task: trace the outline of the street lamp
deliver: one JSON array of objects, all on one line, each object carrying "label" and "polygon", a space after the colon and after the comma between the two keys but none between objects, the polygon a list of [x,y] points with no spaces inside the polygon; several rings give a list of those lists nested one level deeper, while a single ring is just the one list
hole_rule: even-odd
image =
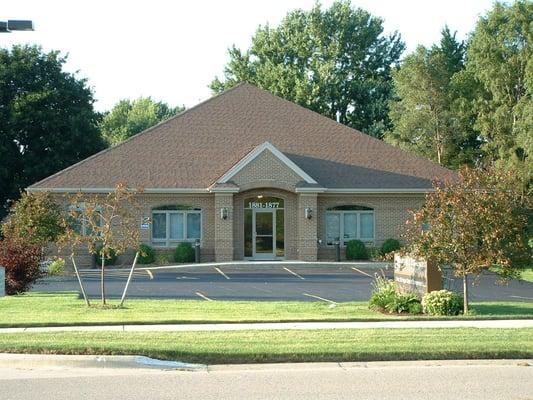
[{"label": "street lamp", "polygon": [[0,21],[0,33],[9,33],[12,31],[34,31],[33,21],[29,20],[9,20],[5,21]]}]

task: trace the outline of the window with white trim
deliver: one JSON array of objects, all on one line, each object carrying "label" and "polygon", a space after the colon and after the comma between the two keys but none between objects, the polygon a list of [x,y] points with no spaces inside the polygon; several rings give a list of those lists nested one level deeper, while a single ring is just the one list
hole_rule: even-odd
[{"label": "window with white trim", "polygon": [[[71,229],[78,234],[84,236],[89,236],[93,234],[88,218],[86,214],[86,208],[85,203],[80,203],[77,205],[73,205],[69,206],[69,210],[67,220]],[[93,217],[95,222],[93,226],[95,225],[102,226],[101,207],[96,207]]]},{"label": "window with white trim", "polygon": [[157,246],[161,246],[170,247],[184,241],[188,241],[192,242],[202,239],[202,216],[201,209],[188,206],[183,206],[178,205],[174,206],[164,206],[156,208],[152,210],[152,243]]},{"label": "window with white trim", "polygon": [[355,239],[368,242],[374,240],[374,210],[368,207],[353,205],[345,205],[329,208],[326,212],[326,241],[327,245],[333,245],[336,241],[340,241],[341,246],[345,246],[348,241]]}]

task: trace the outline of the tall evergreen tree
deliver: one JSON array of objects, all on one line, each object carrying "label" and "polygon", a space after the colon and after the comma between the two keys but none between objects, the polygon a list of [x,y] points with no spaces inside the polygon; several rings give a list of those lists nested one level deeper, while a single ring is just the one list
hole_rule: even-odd
[{"label": "tall evergreen tree", "polygon": [[214,92],[220,92],[242,81],[247,81],[282,97],[334,119],[338,117],[340,122],[380,138],[389,125],[388,106],[392,93],[391,70],[395,67],[405,46],[397,33],[387,36],[383,34],[383,21],[360,8],[352,8],[348,0],[335,1],[329,9],[322,10],[318,3],[309,11],[297,10],[289,13],[277,27],[259,27],[252,39],[252,45],[248,50],[242,51],[233,46],[229,51],[230,60],[226,66],[223,80],[216,78],[210,86]]},{"label": "tall evergreen tree", "polygon": [[390,116],[394,126],[385,136],[386,141],[436,161],[440,164],[454,168],[464,164],[474,164],[479,157],[479,141],[473,127],[472,117],[463,97],[463,83],[456,75],[464,69],[465,44],[456,39],[456,34],[450,32],[449,27],[444,27],[440,43],[429,48],[419,46],[415,52],[407,56],[399,69],[393,73],[394,85],[398,100],[392,102]]},{"label": "tall evergreen tree", "polygon": [[103,149],[104,145],[96,126],[98,116],[93,109],[93,95],[86,81],[62,70],[66,58],[55,51],[46,53],[38,46],[15,46],[11,49],[0,49],[0,219],[7,211],[8,201],[17,199],[21,190],[31,184]]}]

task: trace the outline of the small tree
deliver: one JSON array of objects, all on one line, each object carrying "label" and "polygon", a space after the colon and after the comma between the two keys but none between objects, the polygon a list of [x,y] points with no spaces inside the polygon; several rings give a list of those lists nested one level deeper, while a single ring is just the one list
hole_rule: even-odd
[{"label": "small tree", "polygon": [[10,214],[6,222],[2,226],[1,230],[4,237],[15,240],[21,239],[30,244],[43,247],[50,243],[56,242],[57,240],[64,232],[60,207],[48,192],[40,192],[30,193],[24,192],[19,200],[12,206]]},{"label": "small tree", "polygon": [[479,170],[464,168],[459,173],[458,179],[434,184],[434,192],[427,194],[424,206],[419,210],[413,212],[411,217],[407,222],[404,236],[410,244],[409,250],[413,255],[435,259],[439,265],[448,265],[452,267],[456,276],[462,277],[464,290],[464,312],[468,313],[468,275],[477,274],[491,267],[496,267],[495,271],[505,279],[518,276],[521,268],[531,261],[532,250],[528,245],[528,217],[531,211],[531,196],[522,194],[517,188],[516,178],[512,173],[496,170]]},{"label": "small tree", "polygon": [[69,197],[70,206],[67,219],[65,221],[65,234],[62,241],[72,249],[72,257],[79,246],[86,246],[91,254],[99,254],[101,262],[101,296],[102,304],[106,305],[105,284],[105,261],[112,253],[119,255],[130,249],[139,249],[140,235],[138,224],[138,205],[135,199],[135,194],[141,190],[130,190],[125,183],[119,183],[114,190],[105,196],[99,195],[87,196],[81,192]]}]

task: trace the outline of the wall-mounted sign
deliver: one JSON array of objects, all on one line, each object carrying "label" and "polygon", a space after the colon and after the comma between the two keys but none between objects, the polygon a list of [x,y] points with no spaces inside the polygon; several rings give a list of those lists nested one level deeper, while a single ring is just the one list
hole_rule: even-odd
[{"label": "wall-mounted sign", "polygon": [[274,209],[279,208],[280,204],[279,202],[249,202],[248,204],[248,208],[258,209],[265,208],[269,208]]},{"label": "wall-mounted sign", "polygon": [[141,222],[141,230],[146,230],[150,229],[150,221],[151,223],[150,217],[142,217]]}]

